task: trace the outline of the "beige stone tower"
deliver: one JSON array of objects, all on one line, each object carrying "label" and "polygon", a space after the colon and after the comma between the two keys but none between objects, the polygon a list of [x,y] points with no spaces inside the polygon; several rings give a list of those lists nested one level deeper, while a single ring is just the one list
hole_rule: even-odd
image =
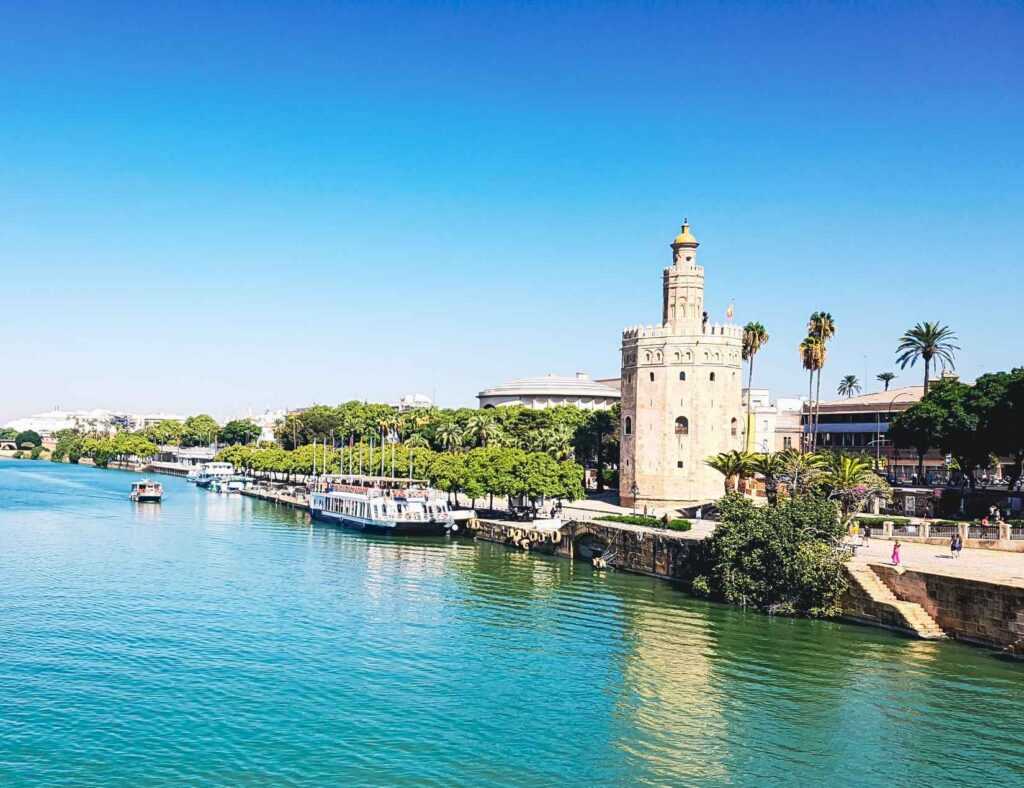
[{"label": "beige stone tower", "polygon": [[707,321],[704,303],[704,268],[697,263],[698,242],[685,221],[672,244],[673,262],[663,273],[663,306],[661,326],[638,326],[626,329],[622,334],[620,498],[623,505],[646,505],[661,508],[700,504],[722,497],[723,477],[704,463],[707,458],[720,452],[743,448],[744,413],[741,403],[741,369],[742,327],[729,324],[715,324]]}]

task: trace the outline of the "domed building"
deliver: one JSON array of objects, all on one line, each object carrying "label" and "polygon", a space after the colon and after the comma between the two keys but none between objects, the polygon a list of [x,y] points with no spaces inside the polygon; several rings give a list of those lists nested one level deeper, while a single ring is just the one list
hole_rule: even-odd
[{"label": "domed building", "polygon": [[519,379],[481,391],[477,396],[481,408],[515,405],[538,409],[562,405],[573,405],[579,408],[589,410],[609,408],[621,399],[616,380],[593,380],[585,373],[579,372],[574,376],[561,376],[550,374],[544,376]]},{"label": "domed building", "polygon": [[704,301],[704,268],[697,263],[698,242],[685,219],[680,233],[671,244],[673,264],[662,272],[663,311],[660,325],[630,327],[623,332],[621,349],[620,500],[624,505],[647,504],[659,508],[699,505],[720,498],[723,492],[723,477],[704,462],[712,455],[744,447],[744,413],[741,400],[742,327],[736,325],[709,323]]}]

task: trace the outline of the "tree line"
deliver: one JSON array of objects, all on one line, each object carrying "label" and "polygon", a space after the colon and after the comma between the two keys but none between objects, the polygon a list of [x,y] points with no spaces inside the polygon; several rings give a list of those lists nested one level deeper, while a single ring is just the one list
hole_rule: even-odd
[{"label": "tree line", "polygon": [[217,453],[217,460],[229,462],[241,469],[289,479],[314,474],[365,474],[425,480],[438,489],[451,493],[457,502],[460,493],[475,501],[490,495],[492,507],[494,496],[509,498],[522,495],[532,499],[543,497],[575,500],[583,497],[583,468],[574,461],[554,459],[546,453],[496,446],[479,447],[463,452],[436,452],[429,448],[393,443],[382,446],[362,442],[338,448],[310,443],[291,450],[276,446],[261,447],[238,445],[228,447]]}]

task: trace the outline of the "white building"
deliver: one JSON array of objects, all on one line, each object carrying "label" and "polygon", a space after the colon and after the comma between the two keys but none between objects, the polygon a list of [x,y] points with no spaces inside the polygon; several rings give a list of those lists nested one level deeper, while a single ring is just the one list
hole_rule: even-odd
[{"label": "white building", "polygon": [[19,431],[32,430],[44,438],[64,429],[77,429],[85,432],[104,433],[111,434],[119,430],[140,430],[166,419],[182,420],[179,416],[172,414],[133,414],[102,409],[70,411],[64,411],[59,409],[7,422],[3,427]]},{"label": "white building", "polygon": [[433,400],[426,395],[418,393],[410,393],[401,397],[396,407],[399,412],[406,412],[417,409],[425,408],[429,408],[433,406]]},{"label": "white building", "polygon": [[748,427],[753,438],[746,447],[749,451],[763,453],[780,451],[791,448],[799,450],[801,429],[801,414],[805,400],[797,397],[779,398],[772,402],[769,389],[743,389],[743,408],[746,409],[748,396],[751,400],[751,410],[750,417],[752,428]]},{"label": "white building", "polygon": [[561,376],[550,374],[544,376],[519,379],[481,391],[477,396],[481,408],[515,405],[538,409],[562,405],[571,405],[587,410],[608,409],[620,400],[620,393],[616,379],[603,381],[591,379],[586,373],[579,372],[574,376]]}]

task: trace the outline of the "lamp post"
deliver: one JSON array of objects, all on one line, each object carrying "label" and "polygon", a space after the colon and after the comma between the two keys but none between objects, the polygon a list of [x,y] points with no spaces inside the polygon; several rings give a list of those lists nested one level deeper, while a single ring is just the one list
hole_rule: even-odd
[{"label": "lamp post", "polygon": [[[887,431],[891,423],[891,416],[894,404],[897,399],[902,396],[912,396],[909,392],[905,391],[897,393],[890,401],[887,411]],[[880,413],[876,413],[876,442],[880,437]],[[897,458],[898,460],[898,454],[894,459],[894,463]],[[896,447],[893,445],[894,451],[896,451]],[[876,450],[880,453],[880,447]]]}]

